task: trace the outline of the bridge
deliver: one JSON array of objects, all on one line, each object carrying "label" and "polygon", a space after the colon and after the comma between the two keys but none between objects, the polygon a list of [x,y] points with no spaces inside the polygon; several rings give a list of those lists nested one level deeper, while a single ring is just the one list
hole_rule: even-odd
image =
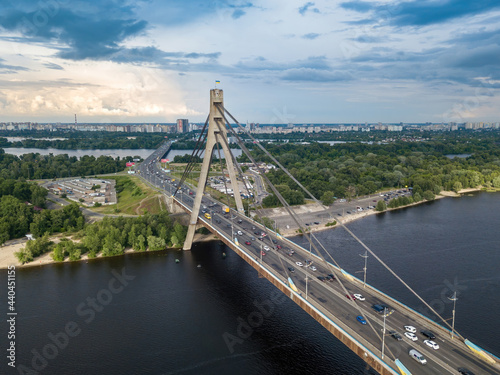
[{"label": "bridge", "polygon": [[[170,150],[170,141],[164,144],[144,161],[139,167],[141,177],[163,191],[168,198],[170,211],[182,210],[191,216],[184,249],[190,250],[195,230],[200,226],[205,227],[256,270],[259,276],[265,278],[293,301],[380,374],[459,374],[458,368],[465,368],[472,374],[500,374],[500,359],[460,335],[444,318],[440,325],[402,303],[343,270],[328,251],[306,228],[302,222],[263,173],[261,175],[309,241],[309,250],[301,247],[246,215],[238,186],[245,182],[241,169],[230,151],[227,139],[227,130],[231,132],[242,149],[258,170],[257,164],[227,119],[226,114],[239,126],[239,122],[223,107],[223,91],[211,90],[210,112],[192,156],[197,156],[205,143],[205,154],[196,188],[186,181],[195,163],[189,163],[180,179],[172,177],[160,168],[159,161]],[[205,192],[213,151],[217,148],[223,179],[226,184],[221,148],[225,157],[225,162],[233,189],[236,209],[230,208],[230,202],[220,202]],[[381,259],[340,222],[341,226],[346,230],[375,258],[385,266]],[[421,330],[430,331],[433,343],[440,345],[438,350],[422,342],[429,338],[421,334]],[[416,349],[425,359],[425,365],[411,358],[409,354],[411,349]],[[397,278],[435,314],[440,316],[387,266],[385,267]],[[416,342],[406,335],[405,325],[414,327]],[[271,159],[281,168],[281,164],[264,150]],[[253,146],[263,148],[257,141],[253,140]],[[303,186],[285,170],[298,186]]]}]

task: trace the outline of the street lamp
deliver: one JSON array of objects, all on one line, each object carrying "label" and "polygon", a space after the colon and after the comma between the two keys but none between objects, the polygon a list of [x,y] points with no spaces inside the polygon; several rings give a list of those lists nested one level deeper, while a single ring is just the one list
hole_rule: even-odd
[{"label": "street lamp", "polygon": [[453,306],[453,310],[452,315],[453,316],[452,321],[452,327],[451,338],[452,340],[454,336],[454,332],[455,316],[455,312],[456,302],[458,298],[456,296],[456,291],[455,291],[452,298],[448,297],[448,299],[454,302]]},{"label": "street lamp", "polygon": [[368,257],[367,252],[366,250],[364,255],[359,255],[365,259],[365,262],[363,270],[364,274],[364,280],[363,285],[364,289],[366,285],[366,280],[367,264],[367,259]]},{"label": "street lamp", "polygon": [[383,360],[384,356],[385,341],[386,327],[386,313],[387,309],[388,308],[384,307],[383,326],[383,333],[382,348],[382,352],[381,357]]},{"label": "street lamp", "polygon": [[306,286],[306,295],[305,297],[307,301],[308,293],[308,279],[309,281],[307,274],[305,278]]}]

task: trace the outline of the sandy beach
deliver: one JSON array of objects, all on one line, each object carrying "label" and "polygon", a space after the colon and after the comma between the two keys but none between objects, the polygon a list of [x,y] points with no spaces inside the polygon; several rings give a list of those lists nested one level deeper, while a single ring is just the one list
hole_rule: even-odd
[{"label": "sandy beach", "polygon": [[[41,266],[56,263],[52,258],[50,252],[34,259],[34,261],[23,265],[19,262],[15,256],[15,252],[19,251],[26,246],[27,238],[22,238],[8,241],[0,247],[0,269],[5,269],[12,264],[18,268]],[[379,213],[374,210],[365,210],[360,212],[356,212],[335,220],[339,221],[341,220],[344,225],[353,221],[361,219],[371,215]],[[449,191],[442,191],[435,199],[441,199],[447,197],[460,197],[461,195],[481,190],[478,188],[476,189],[464,189],[457,193]],[[213,234],[205,235],[196,234],[195,242],[216,240],[217,238]],[[313,225],[309,227],[309,231],[316,232],[330,229],[340,226],[338,225],[327,227],[323,224],[321,225]],[[280,229],[280,233],[284,236],[289,237],[298,235],[297,227],[288,229]],[[50,238],[56,243],[64,237],[59,234]],[[414,206],[425,202],[419,202],[406,206],[386,210],[389,211],[396,210],[401,208]],[[88,259],[87,255],[83,254],[80,261],[84,261]],[[130,253],[135,251],[133,249],[127,248],[124,253]],[[69,262],[68,258],[63,262]],[[102,257],[100,253],[97,258]]]}]

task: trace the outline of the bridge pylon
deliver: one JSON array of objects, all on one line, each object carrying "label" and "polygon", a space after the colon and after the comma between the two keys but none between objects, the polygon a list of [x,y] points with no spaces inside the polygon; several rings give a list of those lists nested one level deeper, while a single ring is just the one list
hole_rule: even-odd
[{"label": "bridge pylon", "polygon": [[191,249],[201,204],[207,181],[211,163],[214,146],[219,143],[223,151],[233,190],[237,208],[239,212],[244,212],[243,204],[239,191],[239,187],[236,175],[236,171],[228,144],[226,126],[224,120],[217,107],[219,105],[223,106],[223,90],[219,89],[210,89],[210,108],[208,130],[206,141],[206,146],[195,198],[189,224],[188,230],[183,249],[187,251]]}]

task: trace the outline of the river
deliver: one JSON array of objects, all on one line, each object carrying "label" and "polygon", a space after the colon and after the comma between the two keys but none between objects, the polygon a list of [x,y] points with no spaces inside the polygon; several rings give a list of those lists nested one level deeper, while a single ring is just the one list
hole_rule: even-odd
[{"label": "river", "polygon": [[[96,157],[103,156],[111,156],[114,158],[118,157],[123,158],[129,156],[135,157],[137,156],[145,159],[152,154],[156,150],[144,149],[106,149],[84,150],[66,150],[50,148],[45,149],[35,148],[4,148],[5,153],[12,154],[18,156],[29,153],[38,153],[41,155],[47,155],[51,154],[53,155],[68,154],[70,157],[75,156],[79,158],[85,155],[92,155]],[[179,155],[183,156],[187,154],[190,156],[193,150],[185,149],[187,150],[170,150],[166,157],[172,161],[175,156]],[[231,149],[232,153],[237,157],[241,155],[242,151],[239,149]],[[217,150],[215,151],[213,156],[218,156]],[[221,149],[221,156],[223,153]],[[203,156],[204,152],[200,155]]]},{"label": "river", "polygon": [[[128,255],[119,257],[17,270],[16,307],[17,311],[16,338],[17,364],[29,367],[33,358],[42,353],[51,358],[34,364],[43,367],[39,374],[104,374],[108,375],[151,374],[373,374],[360,359],[293,303],[279,294],[270,283],[257,277],[256,272],[234,253],[217,242],[197,244],[190,252],[172,251]],[[381,215],[374,215],[350,224],[352,230],[446,318],[451,317],[450,286],[458,288],[456,328],[465,336],[496,354],[500,354],[500,323],[496,315],[500,307],[500,276],[498,272],[500,261],[498,219],[500,208],[500,194],[479,193],[457,199],[449,198]],[[341,228],[318,233],[333,255],[345,269],[353,273],[363,268],[362,250]],[[396,297],[418,310],[424,311],[416,300],[370,257],[368,261],[368,282]],[[263,307],[267,306],[268,315],[239,341],[231,341],[230,337],[237,337],[240,322]],[[4,318],[0,327],[1,349],[5,353],[7,325]],[[4,312],[7,306],[6,286],[4,282],[0,295]],[[4,355],[0,367],[2,374],[18,374],[7,367]],[[50,337],[58,337],[60,346],[56,353]],[[6,270],[1,270],[1,279],[6,280]],[[67,329],[72,336],[60,334]]]}]

